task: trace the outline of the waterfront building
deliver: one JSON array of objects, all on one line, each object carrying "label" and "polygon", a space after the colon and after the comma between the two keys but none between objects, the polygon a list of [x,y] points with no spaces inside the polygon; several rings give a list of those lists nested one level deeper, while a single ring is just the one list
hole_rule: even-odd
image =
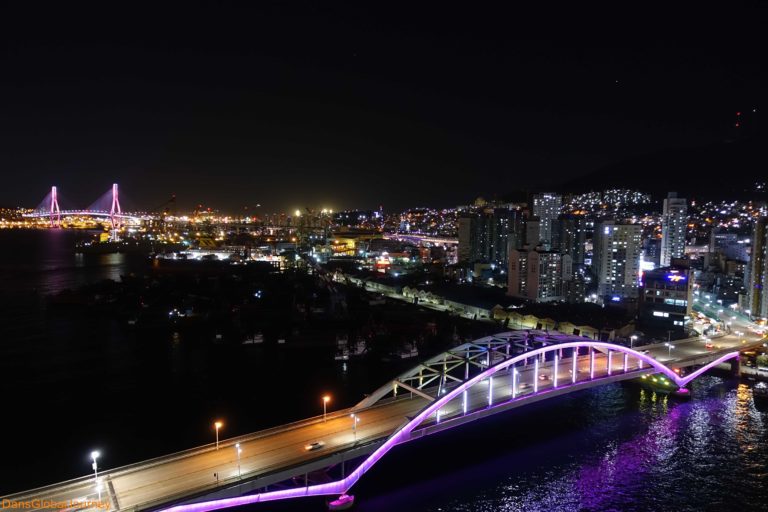
[{"label": "waterfront building", "polygon": [[682,331],[692,310],[692,300],[693,280],[690,268],[683,265],[674,265],[669,267],[662,267],[644,273],[639,296],[640,320],[643,325],[670,331]]}]

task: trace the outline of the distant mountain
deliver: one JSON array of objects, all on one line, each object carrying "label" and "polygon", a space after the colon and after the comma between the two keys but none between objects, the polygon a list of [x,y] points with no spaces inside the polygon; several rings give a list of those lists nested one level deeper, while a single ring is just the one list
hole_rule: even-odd
[{"label": "distant mountain", "polygon": [[755,182],[768,180],[768,138],[754,137],[700,147],[667,149],[631,159],[604,167],[586,176],[573,180],[558,187],[562,192],[579,193],[593,190],[597,191],[612,188],[629,188],[651,193],[655,198],[664,197],[668,191],[675,191],[684,197],[700,199],[767,199],[765,189],[761,192],[755,192]]}]

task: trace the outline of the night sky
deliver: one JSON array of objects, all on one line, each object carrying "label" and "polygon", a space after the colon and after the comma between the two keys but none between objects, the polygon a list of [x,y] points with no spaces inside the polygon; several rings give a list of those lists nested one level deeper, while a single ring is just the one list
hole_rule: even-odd
[{"label": "night sky", "polygon": [[552,186],[607,165],[664,148],[714,144],[729,136],[737,110],[759,117],[761,108],[768,109],[764,11],[718,12],[705,21],[686,13],[615,14],[613,22],[588,13],[551,19],[551,14],[485,10],[470,2],[453,11],[436,2],[432,7],[359,2],[357,8],[260,1],[247,8],[224,2],[166,6],[106,3],[88,9],[59,4],[55,10],[36,4],[3,8],[0,95],[0,206],[36,206],[52,184],[58,185],[64,206],[86,207],[116,181],[122,185],[125,207],[154,209],[176,193],[180,210],[200,204],[236,213],[259,202],[267,212],[309,207],[399,209],[411,206],[456,206],[479,196],[501,196],[513,190]]}]

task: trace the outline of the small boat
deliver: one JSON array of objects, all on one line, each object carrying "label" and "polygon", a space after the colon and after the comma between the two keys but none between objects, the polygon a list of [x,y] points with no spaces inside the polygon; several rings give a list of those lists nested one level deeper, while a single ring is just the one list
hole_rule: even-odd
[{"label": "small boat", "polygon": [[754,386],[752,390],[753,394],[753,398],[755,402],[763,402],[768,404],[768,386],[762,383],[761,383]]},{"label": "small boat", "polygon": [[354,496],[343,494],[335,500],[328,502],[328,509],[332,511],[342,510],[346,510],[351,508],[354,504]]},{"label": "small boat", "polygon": [[676,391],[676,387],[674,383],[663,375],[655,374],[657,375],[642,375],[638,381],[643,388],[662,394],[668,394]]},{"label": "small boat", "polygon": [[242,343],[243,344],[258,344],[263,343],[264,339],[262,334],[256,334],[252,336],[245,339]]}]

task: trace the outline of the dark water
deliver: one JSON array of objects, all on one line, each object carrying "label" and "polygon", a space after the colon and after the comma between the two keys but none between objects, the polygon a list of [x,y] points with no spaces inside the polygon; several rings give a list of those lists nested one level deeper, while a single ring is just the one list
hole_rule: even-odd
[{"label": "dark water", "polygon": [[147,261],[141,256],[109,255],[76,256],[72,250],[77,239],[88,235],[67,231],[0,231],[0,389],[3,443],[0,447],[0,495],[88,474],[90,467],[89,452],[100,449],[104,468],[115,467],[214,441],[213,421],[223,420],[222,438],[243,434],[322,413],[321,395],[329,394],[334,398],[329,408],[353,405],[366,393],[398,373],[399,368],[384,364],[366,368],[351,364],[345,370],[333,360],[333,352],[326,349],[278,349],[194,343],[166,331],[135,334],[110,315],[82,308],[59,311],[47,306],[45,295],[106,279],[120,280],[120,275],[144,269]]},{"label": "dark water", "polygon": [[[89,471],[87,455],[94,447],[102,450],[106,468],[212,441],[211,420],[223,417],[227,434],[240,434],[320,412],[319,395],[329,391],[340,406],[350,405],[398,370],[381,364],[367,369],[351,364],[346,373],[324,353],[246,351],[242,347],[198,346],[164,335],[138,341],[112,320],[95,315],[61,316],[46,310],[40,294],[105,278],[112,278],[143,265],[143,260],[116,255],[78,259],[69,251],[76,235],[70,232],[0,232],[0,363],[3,435],[0,494],[85,474]],[[631,386],[612,385],[540,403],[488,419],[483,422],[396,448],[365,476],[354,490],[360,511],[691,511],[768,510],[768,412],[756,410],[749,385],[708,375],[693,384],[693,400],[681,403]],[[287,504],[262,504],[249,510],[323,510],[321,501],[312,500]]]}]

